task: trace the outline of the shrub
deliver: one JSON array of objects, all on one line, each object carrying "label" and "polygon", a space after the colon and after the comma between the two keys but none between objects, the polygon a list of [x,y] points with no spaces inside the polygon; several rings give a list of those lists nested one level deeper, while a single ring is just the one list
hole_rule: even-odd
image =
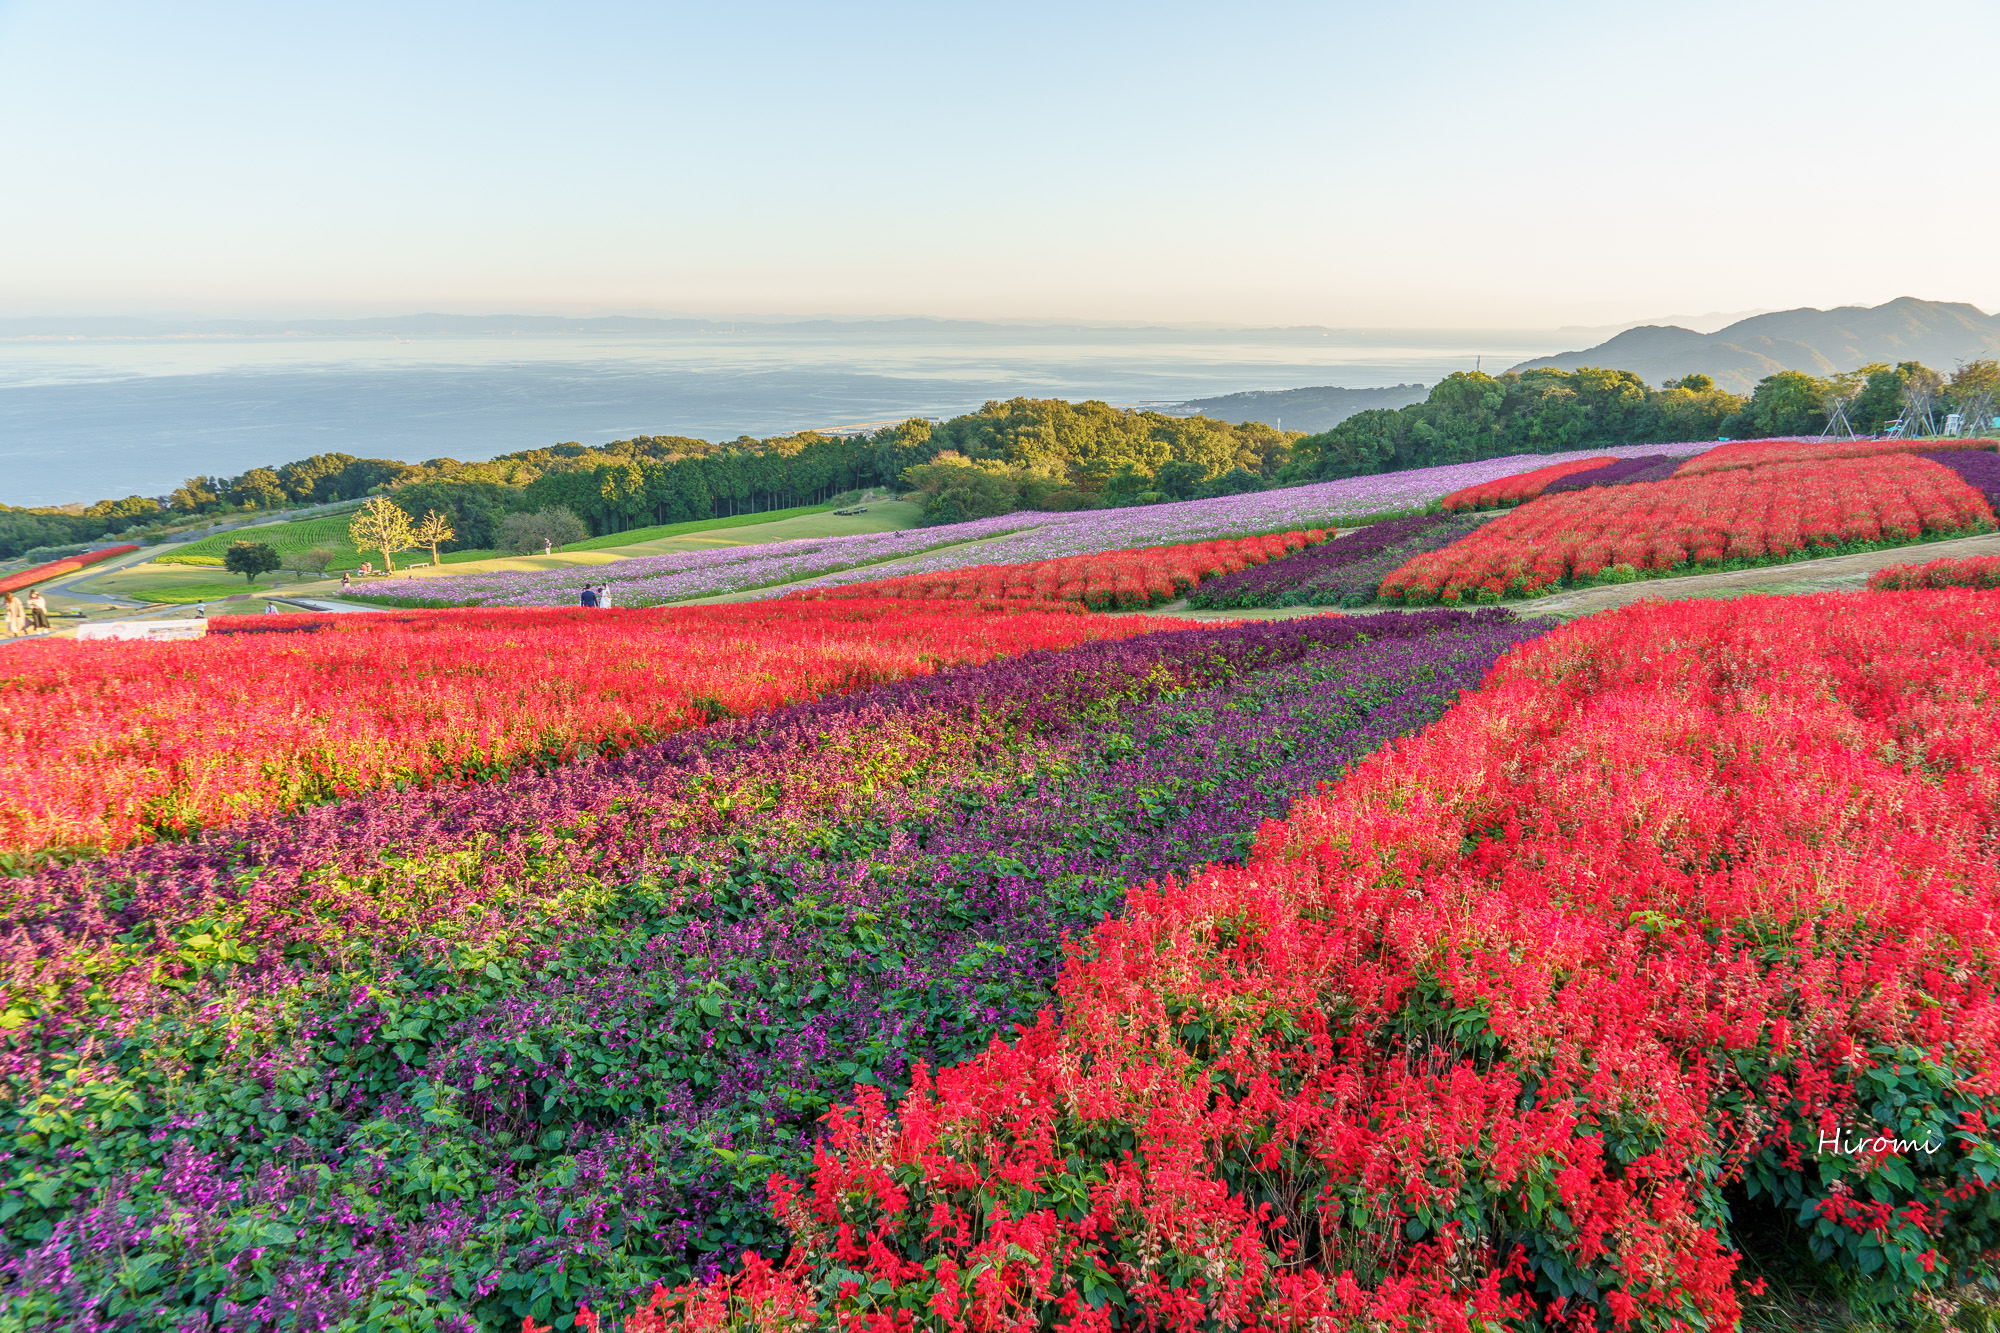
[{"label": "shrub", "polygon": [[497,532],[497,550],[517,555],[542,554],[546,545],[557,549],[586,539],[591,535],[586,525],[569,508],[558,506],[527,513],[508,514],[500,523]]}]

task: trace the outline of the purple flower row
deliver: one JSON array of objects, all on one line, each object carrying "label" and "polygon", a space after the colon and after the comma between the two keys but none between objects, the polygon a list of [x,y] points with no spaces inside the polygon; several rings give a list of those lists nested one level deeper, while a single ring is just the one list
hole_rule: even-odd
[{"label": "purple flower row", "polygon": [[[1229,855],[1299,792],[1390,737],[1423,725],[1529,630],[1500,615],[1434,612],[1161,635],[962,670],[684,736],[624,757],[466,792],[394,794],[258,825],[253,836],[132,851],[40,878],[97,897],[90,913],[42,912],[27,932],[46,943],[89,922],[128,928],[156,910],[171,943],[187,910],[256,959],[194,975],[126,928],[104,943],[166,976],[174,1003],[128,1012],[92,1041],[93,1086],[127,1090],[106,1104],[78,1095],[73,1121],[5,1162],[22,1208],[8,1225],[15,1287],[64,1327],[328,1327],[374,1304],[444,1327],[509,1324],[693,1272],[773,1235],[756,1188],[775,1162],[800,1170],[816,1114],[858,1080],[900,1083],[913,1059],[959,1056],[1045,1002],[1063,931],[1116,907],[1124,882]],[[43,1027],[45,1094],[69,1099],[79,1030]],[[359,879],[405,910],[391,921],[344,910]],[[112,1278],[137,1254],[154,1266],[127,1308]],[[289,934],[263,913],[319,920]],[[206,886],[184,897],[179,883],[205,870]]]},{"label": "purple flower row", "polygon": [[2000,453],[1983,449],[1930,452],[1920,455],[1952,470],[1970,486],[1981,493],[1991,507],[2000,513]]},{"label": "purple flower row", "polygon": [[1562,477],[1544,487],[1543,495],[1601,487],[1660,481],[1670,478],[1685,460],[1681,457],[1658,453],[1630,457]]},{"label": "purple flower row", "polygon": [[1284,559],[1249,568],[1204,583],[1189,596],[1190,604],[1199,607],[1276,607],[1300,605],[1357,606],[1373,601],[1382,579],[1414,555],[1445,547],[1478,526],[1484,520],[1441,514],[1428,514],[1374,524]]}]

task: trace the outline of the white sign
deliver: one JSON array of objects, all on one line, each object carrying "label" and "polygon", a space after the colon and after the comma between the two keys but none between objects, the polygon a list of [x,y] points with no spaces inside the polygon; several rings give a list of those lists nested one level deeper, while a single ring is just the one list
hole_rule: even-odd
[{"label": "white sign", "polygon": [[86,624],[79,627],[76,636],[80,640],[141,640],[152,641],[202,638],[208,631],[207,620],[168,620],[164,621],[133,621]]}]

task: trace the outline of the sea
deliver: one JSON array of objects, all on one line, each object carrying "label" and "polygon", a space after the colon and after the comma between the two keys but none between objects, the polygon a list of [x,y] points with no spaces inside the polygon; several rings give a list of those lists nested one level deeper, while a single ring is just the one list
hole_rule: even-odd
[{"label": "sea", "polygon": [[1361,388],[1432,382],[1457,369],[1500,368],[1560,349],[1553,331],[1203,330],[903,322],[715,323],[685,330],[625,332],[421,333],[197,332],[135,335],[36,333],[13,320],[0,336],[0,504],[57,505],[130,495],[164,496],[193,475],[227,475],[328,451],[414,461],[445,457],[469,461],[565,441],[595,444],[636,435],[683,435],[712,440],[877,426],[916,416],[945,417],[1018,395],[1162,408],[1232,392],[1326,386]]}]

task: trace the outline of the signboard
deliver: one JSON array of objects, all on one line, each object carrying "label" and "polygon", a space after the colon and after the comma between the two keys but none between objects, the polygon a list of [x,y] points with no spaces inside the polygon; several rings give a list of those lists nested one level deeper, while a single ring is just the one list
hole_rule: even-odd
[{"label": "signboard", "polygon": [[79,640],[135,640],[158,641],[202,638],[208,632],[207,620],[132,621],[86,624],[78,628],[76,636]]}]

